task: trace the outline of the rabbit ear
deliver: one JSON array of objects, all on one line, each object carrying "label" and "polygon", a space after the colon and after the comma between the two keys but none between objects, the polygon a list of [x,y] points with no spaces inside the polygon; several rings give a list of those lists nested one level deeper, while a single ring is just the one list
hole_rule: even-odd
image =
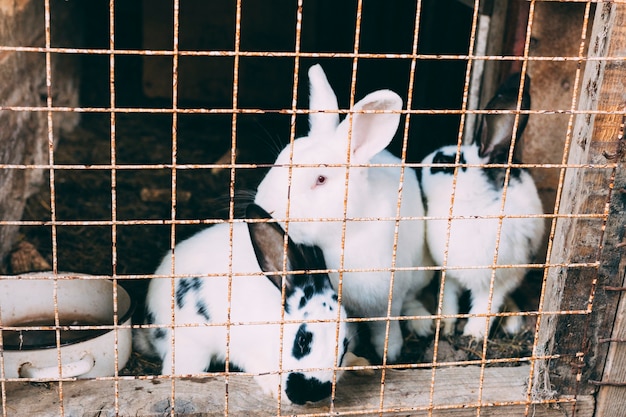
[{"label": "rabbit ear", "polygon": [[[352,120],[351,149],[352,153],[351,161],[357,163],[367,163],[375,155],[387,147],[397,130],[400,119],[400,113],[359,113],[359,111],[388,111],[393,110],[397,111],[402,109],[402,100],[395,92],[388,90],[380,90],[369,94],[354,105]],[[349,128],[350,117],[346,117],[339,127],[345,131],[346,139]]]},{"label": "rabbit ear", "polygon": [[[489,163],[506,163],[508,159],[509,150],[512,140],[513,129],[516,115],[512,113],[506,114],[488,114],[483,117],[476,138],[477,143],[479,146],[479,157],[489,157]],[[519,73],[511,75],[500,87],[495,95],[486,106],[486,110],[516,110],[518,94],[521,79]],[[529,92],[530,88],[530,78],[526,75],[524,83],[524,89],[520,110],[529,110],[531,101]],[[519,140],[528,121],[528,114],[520,114],[517,129],[516,140]]]},{"label": "rabbit ear", "polygon": [[[266,276],[280,291],[282,288],[282,276],[279,271],[283,271],[283,263],[285,254],[284,249],[284,241],[285,233],[278,223],[272,222],[260,222],[256,223],[248,223],[249,233],[256,257],[259,265],[264,272],[275,273],[271,275]],[[288,238],[287,253],[287,270],[293,270],[293,266],[301,264],[295,244]],[[246,210],[246,218],[251,219],[271,219],[271,216],[266,211],[256,204],[249,204]],[[292,293],[293,288],[293,281],[291,276],[287,274],[285,276],[286,294]]]},{"label": "rabbit ear", "polygon": [[309,110],[323,110],[336,111],[327,113],[315,112],[309,114],[310,136],[333,133],[339,124],[338,103],[335,93],[330,85],[321,65],[317,64],[309,69],[308,74],[310,86]]}]

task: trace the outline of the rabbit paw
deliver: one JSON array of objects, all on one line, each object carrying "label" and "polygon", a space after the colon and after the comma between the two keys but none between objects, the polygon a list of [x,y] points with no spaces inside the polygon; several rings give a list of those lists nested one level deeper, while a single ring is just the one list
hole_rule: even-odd
[{"label": "rabbit paw", "polygon": [[433,319],[420,319],[418,320],[412,320],[407,323],[410,330],[418,336],[423,337],[431,335],[433,332]]},{"label": "rabbit paw", "polygon": [[470,336],[478,340],[482,340],[485,336],[485,324],[486,326],[485,318],[481,317],[472,317],[468,319],[463,331],[463,336]]},{"label": "rabbit paw", "polygon": [[507,334],[511,335],[516,334],[520,332],[523,326],[523,316],[510,316],[505,319],[502,327]]},{"label": "rabbit paw", "polygon": [[[279,380],[277,375],[257,375],[253,377],[257,383],[262,389],[263,393],[276,399],[278,397],[277,393]],[[283,402],[288,402],[288,399],[283,395],[284,398],[281,398]]]},{"label": "rabbit paw", "polygon": [[441,331],[444,336],[451,336],[455,334],[456,328],[456,319],[454,318],[444,318],[446,319],[441,319],[442,326]]},{"label": "rabbit paw", "polygon": [[[433,333],[433,320],[429,318],[422,319],[417,319],[408,321],[407,324],[410,330],[418,336],[424,337]],[[431,314],[418,299],[413,299],[404,303],[402,311],[402,314],[406,316],[430,316]]]},{"label": "rabbit paw", "polygon": [[[344,359],[344,365],[342,366],[349,367],[367,367],[371,366],[370,362],[366,358],[358,356],[351,352],[346,352]],[[370,376],[375,374],[374,370],[370,368],[365,369],[355,369],[355,374],[361,376]]]}]

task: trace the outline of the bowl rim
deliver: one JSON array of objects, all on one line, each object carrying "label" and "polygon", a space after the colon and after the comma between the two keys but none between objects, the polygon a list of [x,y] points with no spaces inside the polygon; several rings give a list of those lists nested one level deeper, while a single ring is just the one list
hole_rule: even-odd
[{"label": "bowl rim", "polygon": [[[109,328],[107,329],[88,329],[89,333],[84,336],[73,338],[69,340],[61,341],[58,346],[56,342],[52,343],[45,342],[34,344],[22,345],[10,344],[0,343],[0,350],[11,352],[18,352],[40,350],[48,350],[66,346],[73,345],[96,339],[117,329]],[[124,326],[127,321],[129,324],[136,307],[135,301],[128,291],[121,285],[117,283],[118,293],[121,289],[129,301],[127,310],[120,318],[118,315],[118,326]],[[95,282],[109,282],[112,286],[116,284],[112,279],[96,279]],[[101,326],[114,326],[112,323],[110,324],[101,324]],[[119,329],[118,327],[118,332],[125,330],[125,328]],[[59,327],[65,327],[68,325],[62,325]],[[79,323],[75,326],[81,326]]]}]

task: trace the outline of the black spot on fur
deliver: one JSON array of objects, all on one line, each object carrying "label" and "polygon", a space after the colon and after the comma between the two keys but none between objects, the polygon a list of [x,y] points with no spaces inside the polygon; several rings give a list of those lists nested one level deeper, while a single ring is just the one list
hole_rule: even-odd
[{"label": "black spot on fur", "polygon": [[[316,274],[312,273],[306,273],[302,274],[294,274],[290,276],[292,285],[286,294],[286,300],[295,294],[302,294],[295,289],[301,289],[303,293],[298,301],[298,308],[304,308],[310,299],[319,294],[323,294],[333,289],[327,274],[323,273]],[[299,251],[302,258],[299,260],[298,265],[294,265],[294,270],[299,270],[306,266],[307,270],[326,270],[326,266],[321,249],[315,246],[298,245]],[[289,314],[289,304],[285,303],[285,312]],[[336,294],[332,297],[337,300]]]},{"label": "black spot on fur", "polygon": [[334,301],[338,301],[338,296],[337,294],[334,294],[333,293],[332,298]]},{"label": "black spot on fur", "polygon": [[349,342],[347,338],[344,338],[343,343],[343,354],[342,352],[339,362],[340,367],[342,364],[343,366],[343,363],[345,356],[348,351],[348,348]]},{"label": "black spot on fur", "polygon": [[181,279],[178,284],[177,288],[176,289],[176,303],[178,308],[181,309],[184,307],[185,303],[185,298],[190,288],[189,281],[186,279]]},{"label": "black spot on fur", "polygon": [[[482,169],[489,183],[493,189],[497,191],[503,188],[506,175],[506,168],[487,168]],[[509,185],[515,182],[519,182],[522,170],[521,168],[511,168],[510,172]]]},{"label": "black spot on fur", "polygon": [[210,321],[210,318],[206,304],[203,301],[200,300],[196,301],[196,310],[199,315],[203,317],[206,321]]},{"label": "black spot on fur", "polygon": [[302,324],[299,328],[295,338],[294,343],[292,350],[292,356],[299,360],[310,353],[311,349],[311,344],[313,340],[313,334],[307,330],[306,324]]},{"label": "black spot on fur", "polygon": [[301,298],[299,304],[299,308],[302,309],[312,297],[316,291],[315,286],[313,285],[306,285],[303,289],[304,294]]},{"label": "black spot on fur", "polygon": [[155,320],[153,313],[148,311],[145,316],[145,324],[154,324]]},{"label": "black spot on fur", "polygon": [[[166,337],[166,330],[161,328],[156,328],[152,330],[151,330],[153,338],[158,339],[162,339]],[[155,323],[155,319],[154,314],[150,311],[146,311],[145,317],[144,319],[144,323],[147,324],[151,325]]]},{"label": "black spot on fur", "polygon": [[330,396],[332,386],[330,381],[323,382],[316,378],[306,378],[304,374],[300,373],[290,373],[287,380],[285,391],[289,400],[296,404],[304,404],[307,402],[317,402]]},{"label": "black spot on fur", "polygon": [[154,330],[153,337],[156,339],[163,339],[166,337],[167,333],[165,329],[161,328],[157,328],[155,329]]},{"label": "black spot on fur", "polygon": [[196,277],[189,279],[185,278],[179,280],[176,291],[176,303],[178,308],[181,309],[183,308],[186,302],[185,298],[189,291],[199,291],[202,285],[200,278]]},{"label": "black spot on fur", "polygon": [[202,286],[202,282],[200,278],[198,277],[193,277],[195,278],[191,278],[191,288],[196,291],[200,290],[200,289]]},{"label": "black spot on fur", "polygon": [[[218,360],[212,360],[205,368],[202,372],[225,372],[225,362]],[[229,364],[229,372],[244,372],[244,370],[233,363],[231,361]]]},{"label": "black spot on fur", "polygon": [[[432,162],[434,164],[455,164],[456,155],[445,155],[442,151],[438,151],[435,155]],[[453,175],[454,171],[454,167],[449,167],[441,166],[443,167],[435,166],[430,167],[431,174],[441,173]],[[464,159],[464,155],[461,153],[459,161],[460,164],[466,164],[466,160]],[[468,169],[464,166],[459,168],[464,172]]]},{"label": "black spot on fur", "polygon": [[[302,289],[306,298],[310,299],[313,295],[322,293],[328,288],[332,287],[328,278],[327,274],[294,274],[292,277],[294,287],[298,287]],[[308,270],[323,270],[327,268],[324,259],[323,253],[320,248],[316,246],[298,245],[300,251],[302,255],[302,263],[301,268],[305,265]]]},{"label": "black spot on fur", "polygon": [[313,286],[311,285],[306,285],[308,286],[304,287],[304,293],[306,298],[309,299],[311,298],[315,290]]},{"label": "black spot on fur", "polygon": [[423,167],[418,167],[416,168],[415,169],[420,189],[420,193],[421,199],[426,213],[427,211],[428,213],[428,203],[423,191],[422,174]]}]

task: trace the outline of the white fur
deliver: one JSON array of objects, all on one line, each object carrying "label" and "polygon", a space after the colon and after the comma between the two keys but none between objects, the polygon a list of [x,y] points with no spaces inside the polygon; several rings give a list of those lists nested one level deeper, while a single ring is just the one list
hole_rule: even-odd
[{"label": "white fur", "polygon": [[[446,218],[442,220],[427,220],[427,240],[431,254],[436,264],[449,268],[477,266],[482,268],[476,269],[446,269],[442,315],[458,315],[458,296],[463,289],[470,289],[472,298],[471,314],[482,314],[482,317],[470,317],[463,333],[480,339],[484,337],[488,328],[485,316],[488,312],[497,313],[503,305],[504,298],[520,284],[527,270],[523,267],[495,269],[495,278],[490,310],[488,310],[489,296],[499,219],[481,219],[476,217],[489,215],[500,216],[503,189],[494,187],[487,180],[484,169],[470,166],[464,171],[459,167],[452,212],[452,216],[466,216],[466,219],[452,219],[448,243],[447,238],[448,219],[453,187],[453,175],[439,172],[432,175],[429,167],[423,167],[422,187],[427,200],[427,216]],[[514,265],[531,263],[533,254],[537,253],[544,230],[544,220],[540,218],[505,218],[502,223],[497,261],[497,265]],[[504,215],[538,215],[543,213],[542,206],[534,181],[527,171],[521,170],[519,181],[511,176],[506,195]],[[479,158],[477,145],[460,147],[467,165],[487,163],[486,159]],[[424,158],[423,164],[431,164],[437,151],[448,155],[456,155],[457,146],[448,146],[439,149]],[[455,318],[444,319],[444,333],[449,334],[454,331]]]},{"label": "white fur", "polygon": [[[335,352],[338,335],[338,356],[343,355],[344,349],[342,342],[346,335],[346,323],[337,324],[338,314],[336,307],[332,311],[327,307],[338,303],[331,298],[335,292],[330,288],[323,294],[313,297],[301,311],[297,307],[303,291],[299,289],[288,299],[291,313],[284,316],[285,321],[330,320],[324,323],[307,323],[307,327],[314,335],[311,354],[299,361],[291,355],[295,335],[301,323],[284,324],[282,365],[280,362],[280,324],[243,325],[239,323],[281,321],[281,293],[266,277],[257,275],[232,276],[230,311],[230,341],[227,345],[227,333],[229,252],[228,245],[230,232],[228,224],[219,224],[205,230],[178,244],[175,249],[176,274],[206,275],[216,273],[221,276],[201,278],[201,291],[188,294],[188,299],[182,308],[175,307],[175,363],[172,369],[172,339],[169,330],[165,338],[154,338],[154,332],[150,333],[151,341],[158,354],[163,360],[162,374],[195,374],[203,372],[212,360],[224,361],[228,351],[230,362],[247,372],[258,374],[255,378],[263,391],[276,397],[280,380],[282,387],[282,399],[287,401],[285,390],[288,373],[284,371],[282,381],[278,370],[321,368],[326,369],[305,372],[307,376],[314,376],[323,381],[331,381],[334,367],[337,363]],[[232,274],[251,274],[261,272],[253,248],[248,230],[244,223],[234,223],[232,239]],[[155,323],[171,325],[172,282],[170,278],[156,278],[151,281],[147,297],[147,311],[154,315]],[[171,276],[171,253],[167,253],[157,271],[157,275]],[[209,322],[197,312],[196,300],[206,303]],[[347,316],[342,308],[340,316],[343,320]],[[199,327],[181,327],[196,323]],[[179,277],[176,281],[177,288],[180,282]]]},{"label": "white fur", "polygon": [[[342,274],[342,300],[351,315],[359,317],[387,317],[396,225],[398,190],[402,188],[400,217],[420,217],[424,215],[419,185],[414,171],[408,168],[404,172],[404,181],[400,184],[401,160],[384,150],[395,134],[400,118],[399,113],[356,113],[361,110],[399,111],[403,100],[389,89],[373,92],[355,104],[353,114],[339,123],[336,98],[320,66],[316,65],[309,70],[311,90],[310,109],[329,112],[310,114],[310,135],[298,139],[280,153],[273,167],[259,186],[255,202],[279,219],[288,219],[289,236],[296,242],[318,245],[323,251],[329,269],[376,269],[372,272],[346,272]],[[431,314],[416,300],[417,293],[430,281],[432,274],[427,271],[399,271],[395,273],[391,316]],[[424,247],[424,220],[401,220],[399,224],[395,267],[410,268],[430,264]],[[398,359],[403,341],[398,321],[391,321],[387,357],[391,361]],[[372,341],[378,355],[384,356],[386,321],[371,321]],[[415,320],[408,324],[421,335],[429,334],[432,324],[430,320]],[[347,167],[349,153],[349,164],[395,164],[393,167]],[[338,288],[340,273],[330,273],[333,285]],[[345,218],[345,243],[341,238]],[[322,184],[317,181],[320,175],[326,179]]]}]

